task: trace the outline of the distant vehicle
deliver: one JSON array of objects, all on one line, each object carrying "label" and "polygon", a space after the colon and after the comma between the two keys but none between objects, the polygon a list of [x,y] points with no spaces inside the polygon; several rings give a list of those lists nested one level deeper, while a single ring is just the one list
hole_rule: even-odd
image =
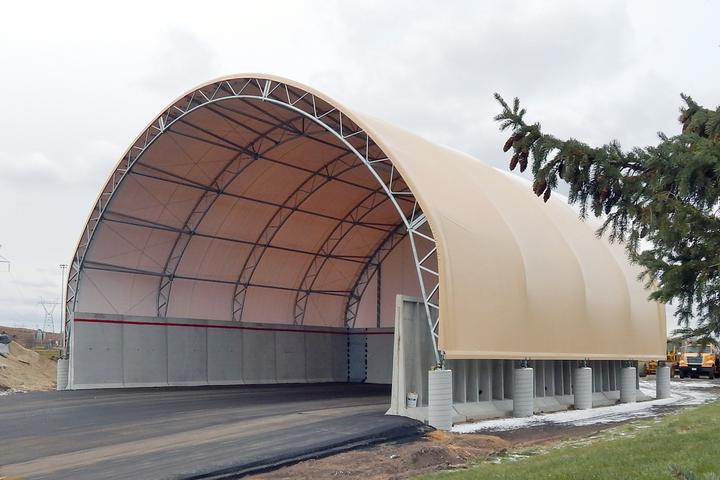
[{"label": "distant vehicle", "polygon": [[9,345],[12,341],[11,337],[3,332],[1,333],[0,334],[0,355],[5,356],[9,355]]},{"label": "distant vehicle", "polygon": [[678,362],[678,369],[680,377],[684,378],[688,377],[697,378],[705,374],[709,379],[720,378],[720,350],[715,346],[710,344],[706,345],[691,343],[683,347],[681,356]]},{"label": "distant vehicle", "polygon": [[[679,369],[678,364],[683,354],[677,349],[677,343],[669,340],[667,343],[666,364],[671,368],[670,373],[671,377],[675,377]],[[651,360],[644,363],[641,369],[641,376],[652,375],[656,375],[658,362],[655,360]]]}]

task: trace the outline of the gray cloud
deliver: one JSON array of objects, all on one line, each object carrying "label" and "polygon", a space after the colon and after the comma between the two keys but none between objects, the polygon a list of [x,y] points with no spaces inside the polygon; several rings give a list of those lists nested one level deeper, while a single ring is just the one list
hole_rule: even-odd
[{"label": "gray cloud", "polygon": [[59,152],[51,156],[41,151],[34,151],[23,153],[12,153],[0,151],[0,185],[25,191],[32,190],[67,188],[99,188],[99,184],[105,178],[120,155],[121,149],[113,144],[100,140],[95,140],[87,143],[71,153]]},{"label": "gray cloud", "polygon": [[[166,30],[160,39],[159,47],[149,58],[150,68],[139,77],[139,84],[155,92],[160,92],[166,95],[187,90],[193,86],[221,75],[218,59],[212,47],[203,41],[191,31],[183,28],[173,27]],[[207,72],[212,72],[209,77]]]}]

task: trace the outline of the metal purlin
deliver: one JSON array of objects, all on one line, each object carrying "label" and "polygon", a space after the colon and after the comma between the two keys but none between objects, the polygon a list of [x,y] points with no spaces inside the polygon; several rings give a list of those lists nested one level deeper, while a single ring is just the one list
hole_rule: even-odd
[{"label": "metal purlin", "polygon": [[[297,208],[301,206],[317,191],[332,180],[331,179],[359,166],[353,160],[348,164],[345,159],[349,152],[344,152],[323,166],[302,182],[274,213],[257,238],[256,242],[246,259],[237,280],[237,286],[233,295],[232,318],[236,321],[242,321],[246,293],[253,276],[267,248],[266,245],[270,244],[282,227],[289,219]],[[336,171],[335,169],[343,166],[342,170]]]},{"label": "metal purlin", "polygon": [[[425,311],[434,349],[435,359],[438,364],[442,362],[437,347],[439,316],[439,302],[433,300],[439,296],[439,273],[432,268],[431,258],[436,258],[437,248],[426,218],[419,208],[416,201],[410,216],[406,216],[398,202],[399,197],[415,197],[410,190],[394,191],[393,186],[395,168],[388,157],[374,158],[370,157],[370,147],[377,147],[367,134],[339,110],[321,98],[291,85],[269,79],[253,78],[239,78],[221,81],[200,88],[190,93],[164,111],[135,141],[125,154],[98,197],[83,231],[70,267],[67,284],[66,309],[66,335],[69,339],[77,298],[79,281],[87,253],[99,224],[116,191],[134,165],[157,139],[183,117],[205,106],[233,98],[266,102],[280,106],[304,116],[329,132],[359,159],[381,186],[397,211],[409,235]],[[383,179],[377,168],[384,163],[392,168],[388,183]],[[433,246],[423,255],[421,247],[423,243]],[[324,104],[330,109],[322,111]],[[358,146],[353,145],[350,141],[357,141]],[[426,273],[431,277],[426,283]]]},{"label": "metal purlin", "polygon": [[380,265],[390,253],[407,235],[407,230],[404,224],[401,223],[389,233],[375,250],[368,261],[356,277],[347,302],[345,310],[345,326],[348,328],[354,328],[356,323],[359,306],[364,293],[373,277],[378,272]]},{"label": "metal purlin", "polygon": [[[257,155],[247,155],[242,152],[235,154],[232,158],[213,179],[211,183],[212,188],[204,191],[185,220],[182,230],[177,237],[163,269],[163,275],[160,279],[157,298],[157,313],[159,317],[166,317],[172,286],[181,260],[195,232],[216,201],[230,184],[250,165],[260,156],[268,154],[277,147],[306,133],[302,128],[294,128],[295,132],[289,139],[273,139],[270,135],[277,130],[282,130],[287,134],[287,127],[294,127],[293,122],[304,117],[297,117],[280,125],[275,125],[263,132],[255,131],[256,137],[245,146],[245,150],[252,151],[258,151],[258,142],[267,139],[274,144]],[[239,125],[236,120],[208,106],[207,110],[231,122]]]},{"label": "metal purlin", "polygon": [[303,324],[311,292],[320,273],[328,261],[342,242],[355,227],[364,225],[360,222],[389,199],[380,188],[365,197],[353,207],[343,220],[348,220],[339,222],[327,236],[305,271],[297,291],[295,298],[294,324],[299,325]]}]

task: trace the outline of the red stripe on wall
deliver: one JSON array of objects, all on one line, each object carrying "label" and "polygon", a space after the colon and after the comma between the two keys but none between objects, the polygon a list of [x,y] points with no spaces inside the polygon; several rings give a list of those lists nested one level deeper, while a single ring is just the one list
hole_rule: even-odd
[{"label": "red stripe on wall", "polygon": [[75,318],[74,322],[90,323],[113,324],[141,325],[154,326],[164,326],[220,329],[229,329],[255,331],[287,332],[296,333],[322,333],[340,335],[393,335],[394,331],[347,331],[325,330],[308,330],[285,328],[274,328],[226,325],[209,325],[185,323],[177,323],[171,322],[163,323],[159,323],[140,321],[101,319],[89,319]]}]

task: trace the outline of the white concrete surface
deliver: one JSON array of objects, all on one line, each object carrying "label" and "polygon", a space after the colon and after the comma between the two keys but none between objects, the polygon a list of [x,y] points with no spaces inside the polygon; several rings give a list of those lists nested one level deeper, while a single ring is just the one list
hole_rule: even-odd
[{"label": "white concrete surface", "polygon": [[78,314],[73,325],[75,331],[71,352],[69,389],[158,386],[330,382],[347,382],[349,377],[350,339],[357,340],[354,354],[361,355],[352,380],[390,384],[392,372],[392,329],[373,329],[354,331],[342,328],[294,326],[180,319],[167,319],[99,314]]},{"label": "white concrete surface", "polygon": [[671,397],[671,369],[669,366],[664,364],[665,365],[659,365],[656,370],[656,398],[660,399],[667,398]]},{"label": "white concrete surface", "polygon": [[67,359],[58,359],[56,367],[56,390],[64,390],[67,388],[68,378],[68,363],[69,363]]},{"label": "white concrete surface", "polygon": [[428,371],[428,421],[429,425],[439,430],[443,430],[447,431],[451,429],[453,424],[453,382],[452,371],[444,369],[436,369]]},{"label": "white concrete surface", "polygon": [[534,368],[518,368],[514,370],[513,381],[513,417],[528,417],[532,415],[534,411],[534,394],[533,390],[534,376]]},{"label": "white concrete surface", "polygon": [[636,374],[636,367],[623,367],[621,372],[620,395],[620,403],[633,403],[637,401]]},{"label": "white concrete surface", "polygon": [[577,410],[584,410],[592,408],[592,369],[588,367],[580,367],[574,369],[573,385],[574,407]]}]

